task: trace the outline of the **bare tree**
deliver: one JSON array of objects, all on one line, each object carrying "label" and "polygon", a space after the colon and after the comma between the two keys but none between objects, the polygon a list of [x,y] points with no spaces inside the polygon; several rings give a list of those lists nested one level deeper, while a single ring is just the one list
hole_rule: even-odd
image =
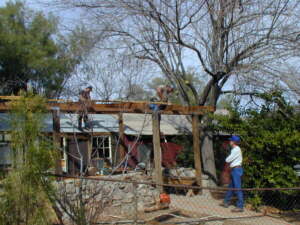
[{"label": "bare tree", "polygon": [[[247,91],[249,87],[271,88],[274,84],[274,80],[281,78],[280,70],[275,70],[279,64],[285,66],[281,63],[293,57],[297,57],[293,53],[296,45],[299,49],[299,41],[295,41],[300,31],[297,16],[299,9],[299,1],[286,0],[149,0],[57,0],[58,3],[86,10],[91,20],[96,21],[99,28],[115,41],[119,42],[121,47],[129,50],[134,57],[144,61],[149,61],[158,66],[167,79],[177,88],[180,94],[182,103],[188,105],[196,101],[198,105],[206,105],[215,106],[221,95],[225,93],[236,93],[241,91],[244,86]],[[206,132],[202,132],[204,145],[202,153],[204,170],[216,177],[213,151],[210,139]],[[198,67],[198,71],[209,75],[204,87],[199,93],[192,82],[185,82],[187,65],[191,62]],[[234,89],[224,90],[227,84],[243,84],[241,85],[229,85]],[[191,90],[194,95],[186,95],[187,88]]]},{"label": "bare tree", "polygon": [[145,88],[147,79],[149,79],[149,74],[144,71],[150,71],[146,64],[140,62],[136,59],[127,54],[118,52],[113,49],[96,49],[91,52],[89,57],[84,60],[73,74],[72,80],[68,83],[64,94],[67,96],[78,96],[79,90],[91,84],[94,87],[93,92],[93,98],[105,100],[123,99],[130,100],[142,100],[137,97],[147,98]]}]

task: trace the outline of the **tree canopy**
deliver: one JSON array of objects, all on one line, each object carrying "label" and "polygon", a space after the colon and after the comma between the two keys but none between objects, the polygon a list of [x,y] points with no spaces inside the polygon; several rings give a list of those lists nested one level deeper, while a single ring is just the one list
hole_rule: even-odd
[{"label": "tree canopy", "polygon": [[58,33],[57,19],[51,15],[47,17],[40,12],[33,11],[25,7],[24,3],[18,2],[8,2],[5,7],[0,8],[0,94],[17,94],[20,89],[25,89],[26,85],[30,82],[33,87],[39,91],[43,91],[45,95],[51,97],[59,95],[63,86],[65,81],[69,78],[71,73],[80,58],[71,53],[72,49],[71,45],[76,43],[70,43],[69,40],[75,40],[70,37],[64,37]]}]

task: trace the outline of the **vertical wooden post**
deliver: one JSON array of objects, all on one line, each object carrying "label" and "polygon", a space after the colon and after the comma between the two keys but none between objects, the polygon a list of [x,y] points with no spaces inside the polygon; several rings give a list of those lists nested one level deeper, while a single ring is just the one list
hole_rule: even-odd
[{"label": "vertical wooden post", "polygon": [[121,113],[117,114],[119,115],[119,135],[120,139],[119,144],[119,155],[120,159],[116,161],[120,161],[124,159],[126,154],[125,149],[125,136],[124,132],[125,128],[124,127],[123,114]]},{"label": "vertical wooden post", "polygon": [[87,148],[88,152],[87,156],[88,155],[87,163],[87,167],[90,167],[91,165],[91,160],[92,160],[91,158],[92,154],[92,150],[93,136],[90,136],[88,139]]},{"label": "vertical wooden post", "polygon": [[196,173],[196,181],[198,186],[202,187],[202,178],[201,159],[201,151],[200,144],[201,146],[200,139],[199,120],[199,116],[197,115],[192,115],[192,123],[193,141],[193,146],[194,158],[194,162]]},{"label": "vertical wooden post", "polygon": [[58,150],[56,149],[60,148],[60,112],[59,108],[55,107],[54,107],[50,110],[52,111],[53,127],[53,141],[54,147],[56,151],[59,151],[59,157],[56,161],[55,166],[55,173],[58,174],[62,174],[61,159],[61,152]]},{"label": "vertical wooden post", "polygon": [[[155,110],[152,114],[152,121],[153,141],[154,156],[155,174],[155,182],[159,184],[163,184],[162,168],[161,163],[162,165],[162,158],[160,142],[160,116],[158,112],[156,111]],[[163,191],[163,186],[158,186],[158,188],[161,194]]]},{"label": "vertical wooden post", "polygon": [[68,173],[68,161],[67,146],[67,138],[65,137],[63,137],[63,152],[64,166],[62,167],[62,171],[66,173]]}]

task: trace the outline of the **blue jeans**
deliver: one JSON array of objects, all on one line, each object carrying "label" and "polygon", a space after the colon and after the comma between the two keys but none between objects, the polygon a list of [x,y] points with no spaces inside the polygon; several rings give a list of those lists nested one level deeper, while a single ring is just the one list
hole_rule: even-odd
[{"label": "blue jeans", "polygon": [[[229,184],[229,188],[241,188],[241,178],[243,174],[243,169],[240,167],[236,167],[238,168],[233,168],[231,172],[231,183]],[[244,204],[243,197],[243,192],[240,190],[235,191],[231,190],[228,190],[225,196],[224,203],[228,204],[230,202],[231,198],[234,193],[236,194],[238,199],[237,203],[237,207],[239,208],[243,208]]]}]

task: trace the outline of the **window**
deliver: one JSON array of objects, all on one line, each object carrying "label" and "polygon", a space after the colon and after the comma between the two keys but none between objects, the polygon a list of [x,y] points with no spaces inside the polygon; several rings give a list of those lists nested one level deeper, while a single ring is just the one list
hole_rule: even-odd
[{"label": "window", "polygon": [[11,138],[10,134],[8,134],[0,133],[0,143],[6,143],[10,142]]},{"label": "window", "polygon": [[0,133],[0,168],[5,168],[10,166],[11,165],[10,148],[9,144],[10,140],[10,136],[11,135],[2,133],[1,135]]},{"label": "window", "polygon": [[96,136],[98,137],[93,137],[92,150],[92,158],[111,158],[111,137],[109,136]]}]

